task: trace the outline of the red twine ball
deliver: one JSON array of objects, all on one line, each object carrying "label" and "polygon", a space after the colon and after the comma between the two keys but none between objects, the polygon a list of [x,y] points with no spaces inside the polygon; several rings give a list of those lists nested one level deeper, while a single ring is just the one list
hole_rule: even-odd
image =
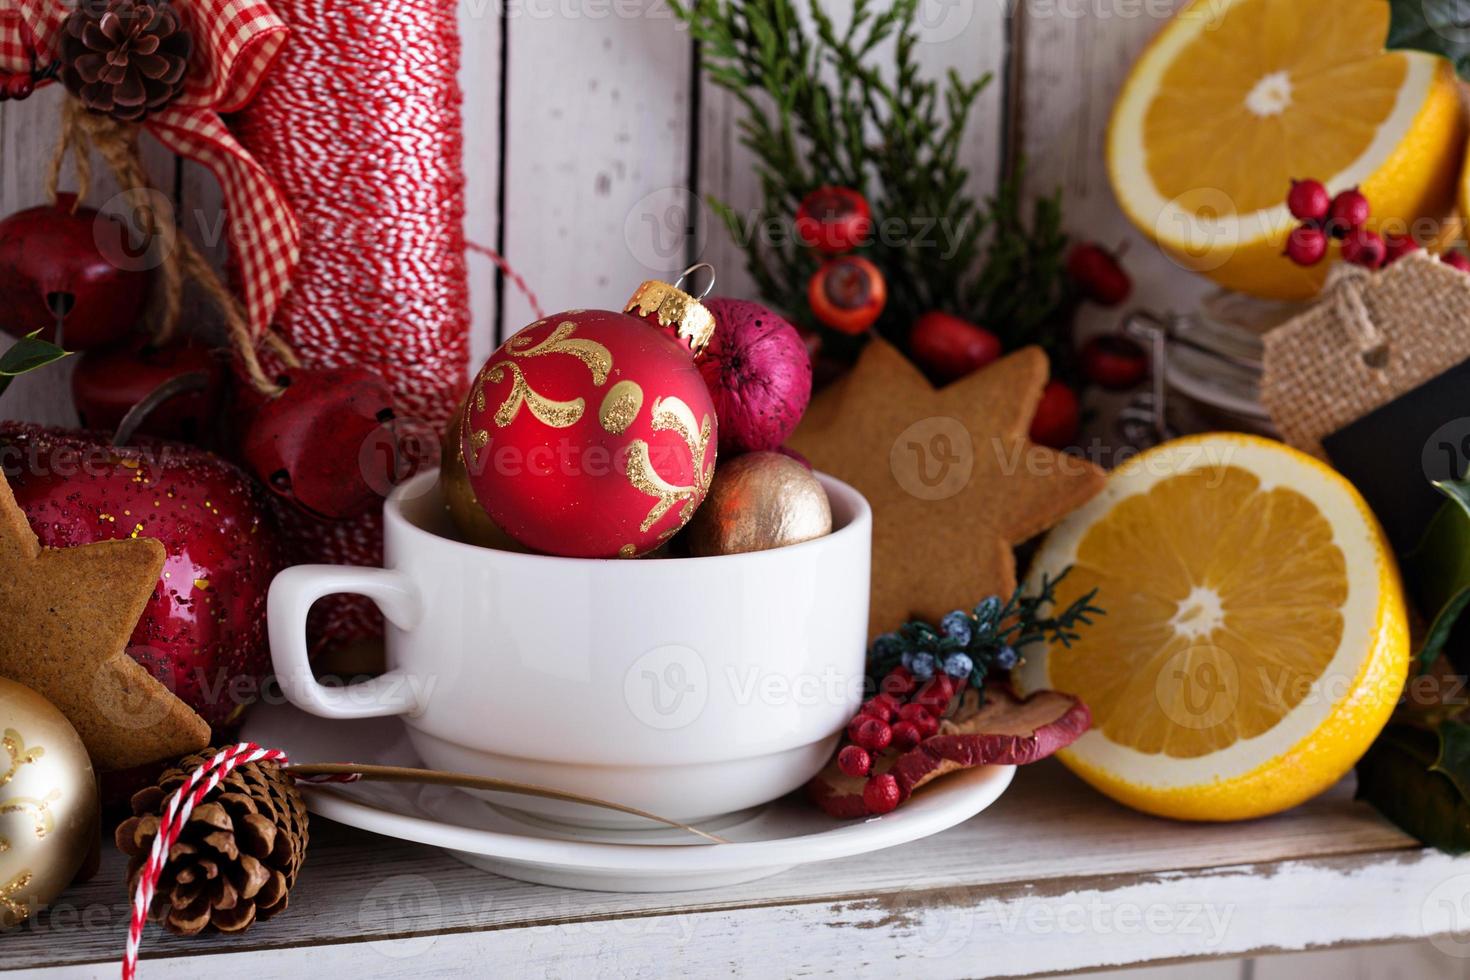
[{"label": "red twine ball", "polygon": [[[307,366],[362,365],[383,377],[393,389],[399,417],[416,416],[438,429],[452,412],[467,377],[469,316],[465,257],[461,100],[457,77],[460,50],[456,6],[429,0],[382,0],[366,16],[347,16],[335,0],[272,0],[271,7],[292,29],[283,51],[250,105],[230,118],[235,134],[284,194],[302,230],[301,255],[291,286],[276,313],[276,324]],[[294,561],[381,565],[381,518],[376,514],[348,522],[322,522],[286,509],[287,538],[298,545]],[[367,600],[330,596],[315,610],[318,642],[342,642],[381,633],[381,618]],[[248,227],[230,227],[232,251],[256,248]]]}]

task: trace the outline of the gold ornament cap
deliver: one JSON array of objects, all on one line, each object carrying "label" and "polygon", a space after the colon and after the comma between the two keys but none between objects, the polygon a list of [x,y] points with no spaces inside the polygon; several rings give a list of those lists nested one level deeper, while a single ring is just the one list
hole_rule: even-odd
[{"label": "gold ornament cap", "polygon": [[[707,263],[699,263],[685,270],[673,284],[657,280],[644,281],[636,290],[623,311],[654,322],[659,326],[672,329],[678,337],[687,344],[692,353],[699,354],[710,341],[716,326],[713,314],[700,302],[713,288],[715,278],[713,268]],[[696,271],[701,269],[708,270],[707,280],[697,297],[679,287]]]}]

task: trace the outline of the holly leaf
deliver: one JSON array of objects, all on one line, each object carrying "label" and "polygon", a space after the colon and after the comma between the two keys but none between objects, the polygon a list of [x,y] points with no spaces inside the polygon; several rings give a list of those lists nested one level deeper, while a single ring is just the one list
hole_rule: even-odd
[{"label": "holly leaf", "polygon": [[[1436,481],[1433,486],[1449,498],[1431,521],[1417,547],[1404,560],[1410,587],[1419,610],[1431,623],[1417,657],[1421,671],[1428,668],[1444,649],[1456,625],[1470,603],[1470,480]],[[1464,669],[1466,665],[1456,663],[1457,668]]]},{"label": "holly leaf", "polygon": [[40,331],[35,331],[19,340],[0,356],[0,394],[3,394],[15,377],[48,365],[64,358],[70,353],[59,346],[39,337]]},{"label": "holly leaf", "polygon": [[1470,80],[1470,0],[1390,0],[1390,24],[1386,46],[1391,49],[1406,49],[1423,51],[1443,56],[1450,60],[1459,76]]},{"label": "holly leaf", "polygon": [[1460,787],[1470,784],[1470,727],[1457,722],[1444,722],[1439,733],[1406,724],[1392,724],[1385,729],[1357,765],[1357,798],[1368,802],[1400,828],[1425,843],[1451,854],[1470,852],[1470,805]]}]

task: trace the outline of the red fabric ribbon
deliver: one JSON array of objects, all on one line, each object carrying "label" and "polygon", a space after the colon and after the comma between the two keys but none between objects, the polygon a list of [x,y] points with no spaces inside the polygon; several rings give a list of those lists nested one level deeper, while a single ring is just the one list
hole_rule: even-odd
[{"label": "red fabric ribbon", "polygon": [[[300,235],[295,216],[273,181],[223,124],[221,114],[239,111],[250,102],[287,37],[288,27],[263,0],[174,0],[174,5],[192,34],[193,48],[184,90],[174,102],[143,120],[143,124],[165,147],[210,169],[219,181],[230,222],[230,245],[252,334],[258,338],[269,326],[299,258]],[[20,72],[48,64],[57,59],[62,26],[71,8],[61,0],[0,0],[0,72]]]}]

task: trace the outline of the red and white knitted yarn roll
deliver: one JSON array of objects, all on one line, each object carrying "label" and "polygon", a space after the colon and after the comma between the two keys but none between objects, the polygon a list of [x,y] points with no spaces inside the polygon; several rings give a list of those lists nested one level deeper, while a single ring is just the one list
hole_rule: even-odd
[{"label": "red and white knitted yarn roll", "polygon": [[[278,327],[307,366],[363,365],[379,372],[394,389],[398,413],[442,426],[467,383],[469,318],[465,261],[461,102],[456,5],[436,0],[379,0],[371,4],[326,0],[272,0],[273,9],[292,29],[285,47],[254,100],[230,121],[236,135],[284,193],[302,230],[301,259],[276,317]],[[286,529],[299,561],[376,564],[381,560],[381,524],[377,516],[330,526],[296,514]],[[318,643],[336,643],[376,634],[381,620],[363,600],[325,602]]]}]

